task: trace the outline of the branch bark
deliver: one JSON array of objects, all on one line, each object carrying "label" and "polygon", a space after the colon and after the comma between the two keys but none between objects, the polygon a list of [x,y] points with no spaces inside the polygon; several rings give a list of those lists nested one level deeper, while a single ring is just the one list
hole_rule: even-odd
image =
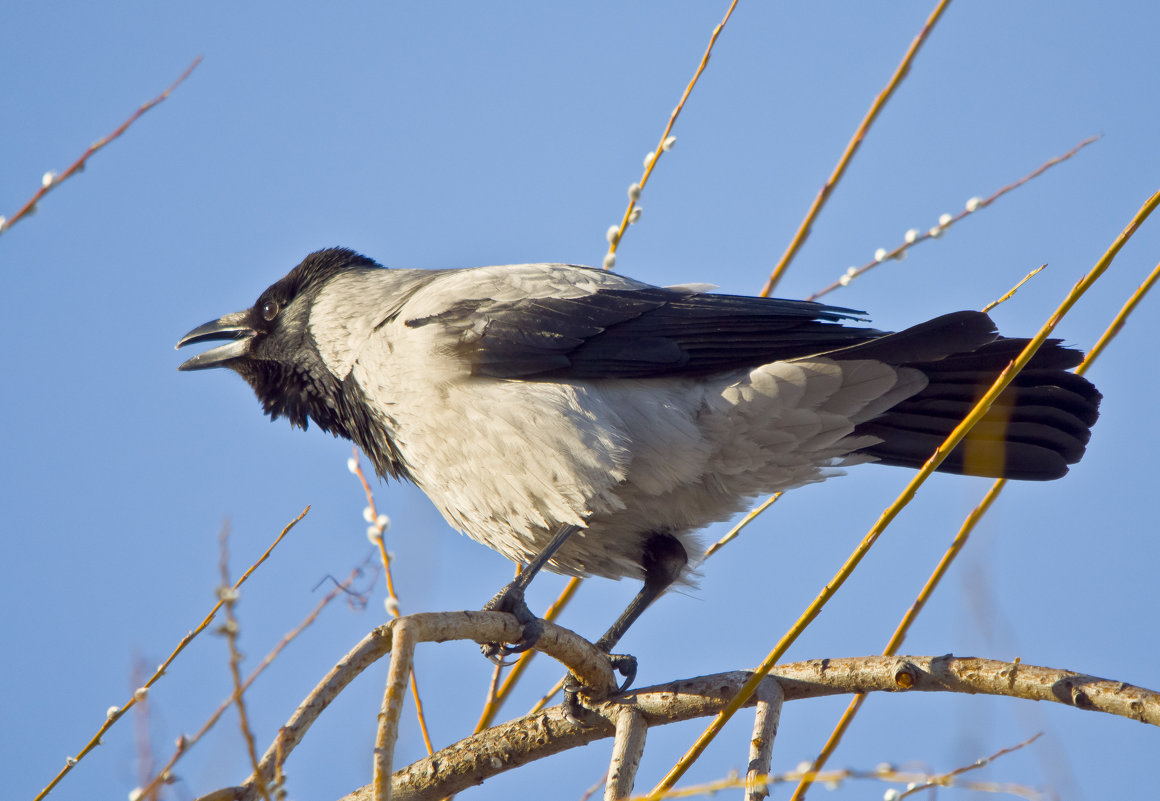
[{"label": "branch bark", "polygon": [[[976,658],[947,657],[879,656],[809,661],[778,666],[766,680],[779,685],[786,701],[857,692],[948,692],[995,695],[1060,703],[1080,709],[1118,715],[1160,727],[1160,693],[1124,683],[1063,670]],[[735,671],[645,688],[593,706],[591,719],[571,724],[558,706],[499,725],[454,744],[393,774],[392,799],[415,801],[442,798],[482,782],[488,778],[529,762],[600,739],[614,736],[617,713],[624,704],[636,705],[648,727],[717,714],[752,675],[746,671]],[[344,797],[341,801],[368,801],[372,796],[369,784]]]},{"label": "branch bark", "polygon": [[[392,774],[387,784],[386,740],[377,744],[380,796],[405,801],[444,798],[503,772],[562,751],[615,735],[618,721],[627,738],[626,722],[639,730],[719,713],[754,675],[748,671],[736,671],[672,682],[611,697],[618,685],[606,655],[573,632],[548,622],[536,647],[568,666],[593,700],[577,720],[559,706],[532,713],[471,736]],[[755,706],[761,698],[779,708],[781,699],[787,701],[851,693],[888,692],[948,692],[997,695],[1062,703],[1084,710],[1106,712],[1160,727],[1160,693],[1124,683],[1063,670],[983,659],[948,656],[878,656],[813,660],[776,666],[745,706]],[[320,714],[356,676],[391,650],[397,627],[404,626],[409,643],[466,639],[482,642],[518,640],[521,630],[512,615],[494,612],[422,613],[400,618],[371,632],[329,672],[297,709],[259,763],[267,782]],[[242,786],[222,789],[202,797],[201,801],[253,801],[256,790],[253,776]],[[348,794],[341,801],[373,801],[377,791],[373,783]],[[769,739],[777,724],[773,708],[754,734],[759,740]],[[396,672],[405,676],[410,669],[410,654],[400,654]],[[631,783],[631,753],[617,764],[626,769],[624,785]],[[760,746],[750,757],[758,764],[769,759]],[[398,691],[389,693],[392,708],[402,703]],[[383,715],[397,714],[397,709],[385,709]]]}]

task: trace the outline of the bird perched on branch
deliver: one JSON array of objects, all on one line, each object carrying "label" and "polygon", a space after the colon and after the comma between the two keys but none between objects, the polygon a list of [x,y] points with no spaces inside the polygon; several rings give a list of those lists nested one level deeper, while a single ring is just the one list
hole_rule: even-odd
[{"label": "bird perched on branch", "polygon": [[[360,446],[381,476],[410,480],[425,492],[452,526],[527,568],[487,606],[515,613],[525,625],[523,641],[484,649],[493,656],[524,650],[538,637],[537,620],[523,603],[523,590],[540,567],[569,575],[643,578],[644,588],[597,645],[608,652],[645,608],[685,572],[698,528],[732,517],[759,496],[825,479],[841,467],[864,462],[920,467],[1028,341],[1000,337],[987,314],[969,311],[947,314],[894,334],[855,325],[863,313],[809,302],[723,295],[692,286],[661,288],[597,269],[563,264],[531,264],[444,270],[386,269],[348,249],[326,249],[310,255],[245,309],[200,326],[182,337],[177,347],[214,340],[228,341],[182,363],[180,370],[229,367],[250,383],[267,414],[306,429],[309,421]],[[945,472],[1029,480],[1057,479],[1082,457],[1101,396],[1090,382],[1069,372],[1083,355],[1050,339],[939,469]]]}]

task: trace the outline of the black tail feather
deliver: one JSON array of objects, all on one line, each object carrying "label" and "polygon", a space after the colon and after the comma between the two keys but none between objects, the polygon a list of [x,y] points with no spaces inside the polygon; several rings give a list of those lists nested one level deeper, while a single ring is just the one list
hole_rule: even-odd
[{"label": "black tail feather", "polygon": [[[989,412],[938,468],[943,472],[1031,480],[1047,480],[1060,477],[1082,457],[1098,412],[1101,394],[1084,378],[1066,370],[1082,361],[1083,353],[1065,347],[1056,339],[1044,343],[1029,365],[998,398]],[[1029,340],[988,337],[981,313],[962,312],[922,324],[923,360],[894,360],[884,336],[871,357],[924,372],[929,382],[925,389],[874,419],[858,426],[855,433],[877,436],[882,442],[862,450],[886,464],[918,468],[924,463],[990,387],[998,375],[1026,345]],[[929,342],[941,342],[940,321],[951,331],[948,346],[963,345],[963,330],[978,336],[965,351],[939,353]],[[904,357],[914,353],[914,328],[893,336],[906,346],[900,349]],[[863,358],[863,345],[848,349],[850,358]]]}]

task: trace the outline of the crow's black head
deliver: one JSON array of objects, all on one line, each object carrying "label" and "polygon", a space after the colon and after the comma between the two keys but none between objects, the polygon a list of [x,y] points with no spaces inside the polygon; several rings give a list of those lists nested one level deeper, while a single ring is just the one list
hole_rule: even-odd
[{"label": "crow's black head", "polygon": [[379,472],[397,475],[404,471],[393,448],[372,419],[358,385],[351,379],[334,375],[327,367],[310,332],[310,314],[316,300],[330,280],[346,271],[380,267],[375,262],[350,250],[335,248],[313,252],[281,279],[265,290],[251,308],[232,313],[193,329],[180,339],[176,348],[207,341],[230,340],[182,363],[178,369],[188,371],[222,366],[234,370],[252,386],[266,413],[273,419],[285,416],[293,425],[306,429],[311,418],[322,430],[356,441],[376,463]]}]

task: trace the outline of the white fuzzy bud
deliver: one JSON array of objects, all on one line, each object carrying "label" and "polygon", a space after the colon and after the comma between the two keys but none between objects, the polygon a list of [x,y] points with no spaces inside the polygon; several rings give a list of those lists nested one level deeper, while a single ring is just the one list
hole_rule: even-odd
[{"label": "white fuzzy bud", "polygon": [[142,798],[143,794],[143,788],[137,787],[130,791],[128,795],[129,801],[138,801]]},{"label": "white fuzzy bud", "polygon": [[148,687],[143,686],[138,688],[134,692],[134,700],[139,703],[145,702],[148,694]]},{"label": "white fuzzy bud", "polygon": [[640,198],[642,190],[641,184],[634,183],[630,185],[628,192],[628,196],[631,201],[636,202]]},{"label": "white fuzzy bud", "polygon": [[639,219],[642,213],[642,208],[639,206],[635,206],[631,212],[630,212],[628,220],[630,224],[636,223]]},{"label": "white fuzzy bud", "polygon": [[371,545],[378,547],[382,540],[382,532],[376,525],[370,525],[366,530],[366,536]]},{"label": "white fuzzy bud", "polygon": [[615,266],[616,262],[616,258],[615,254],[610,252],[605,255],[602,263],[603,269],[607,270],[611,269]]},{"label": "white fuzzy bud", "polygon": [[393,617],[399,615],[399,605],[397,599],[392,597],[387,597],[384,601],[384,607],[387,614]]},{"label": "white fuzzy bud", "polygon": [[945,229],[941,227],[936,226],[931,228],[928,232],[928,236],[932,238],[937,238],[941,237]]},{"label": "white fuzzy bud", "polygon": [[874,261],[880,263],[886,258],[887,252],[884,248],[878,248],[874,254]]},{"label": "white fuzzy bud", "polygon": [[227,603],[236,601],[239,596],[239,591],[233,587],[222,586],[217,589],[216,593],[219,600]]},{"label": "white fuzzy bud", "polygon": [[982,203],[982,199],[976,196],[970,198],[966,203],[965,207],[968,212],[974,212],[979,208]]},{"label": "white fuzzy bud", "polygon": [[42,186],[46,188],[51,186],[56,180],[58,174],[52,171],[46,171],[42,177]]},{"label": "white fuzzy bud", "polygon": [[390,518],[385,514],[379,514],[373,524],[380,529],[379,530],[384,532],[390,527]]},{"label": "white fuzzy bud", "polygon": [[364,520],[368,523],[375,523],[375,512],[373,508],[369,506],[364,507],[363,514]]},{"label": "white fuzzy bud", "polygon": [[953,216],[948,213],[943,213],[938,219],[938,223],[940,227],[944,227],[949,225],[953,221]]},{"label": "white fuzzy bud", "polygon": [[0,231],[2,231],[5,227],[7,223],[7,218],[3,216],[0,216]]},{"label": "white fuzzy bud", "polygon": [[106,719],[113,719],[120,711],[120,707],[114,705],[109,707],[106,712]]},{"label": "white fuzzy bud", "polygon": [[920,232],[916,229],[912,228],[907,231],[905,235],[905,240],[908,244],[912,244],[919,238]]},{"label": "white fuzzy bud", "polygon": [[615,244],[619,238],[619,225],[611,225],[606,232],[606,240],[611,244]]},{"label": "white fuzzy bud", "polygon": [[669,136],[663,141],[662,146],[662,150],[667,152],[671,150],[675,144],[676,140],[676,136]]},{"label": "white fuzzy bud", "polygon": [[643,164],[644,168],[647,169],[652,166],[656,159],[656,153],[651,151],[645,156]]},{"label": "white fuzzy bud", "polygon": [[884,801],[896,801],[900,798],[900,794],[898,790],[894,788],[888,788],[884,793]]},{"label": "white fuzzy bud", "polygon": [[357,474],[358,470],[358,463],[357,459],[352,456],[347,461],[347,467],[349,471],[353,474]]}]

